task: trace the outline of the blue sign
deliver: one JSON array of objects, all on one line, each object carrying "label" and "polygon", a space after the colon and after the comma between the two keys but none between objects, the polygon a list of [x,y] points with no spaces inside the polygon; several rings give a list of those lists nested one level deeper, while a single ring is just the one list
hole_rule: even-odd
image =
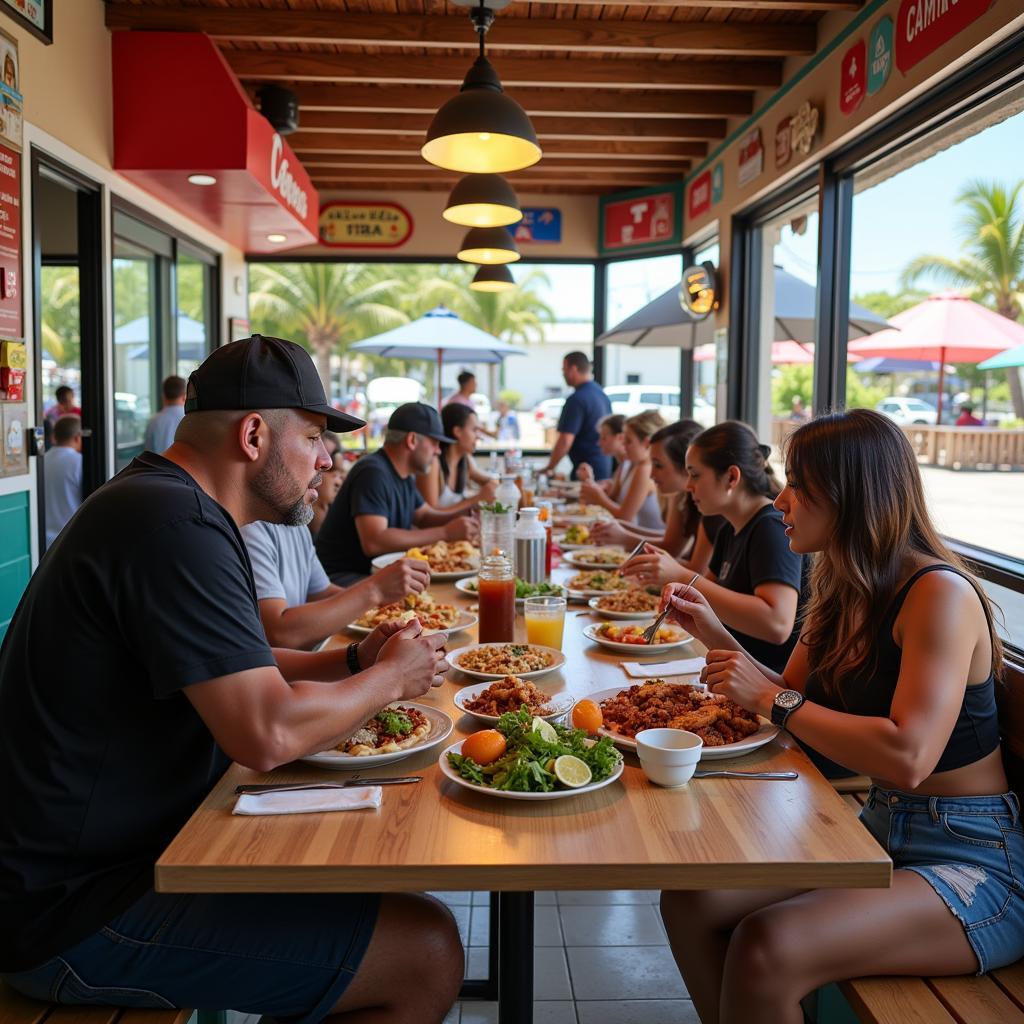
[{"label": "blue sign", "polygon": [[893,60],[893,20],[886,15],[877,23],[871,33],[868,48],[868,73],[867,90],[869,95],[877,93],[885,84],[891,72]]},{"label": "blue sign", "polygon": [[523,207],[523,219],[513,228],[516,242],[549,244],[560,243],[562,239],[561,218],[561,210],[556,208]]}]

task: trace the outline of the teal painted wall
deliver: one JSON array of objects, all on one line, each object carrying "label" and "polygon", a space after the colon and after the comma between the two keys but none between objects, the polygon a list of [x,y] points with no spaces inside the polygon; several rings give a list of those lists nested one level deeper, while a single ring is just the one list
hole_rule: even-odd
[{"label": "teal painted wall", "polygon": [[0,640],[4,635],[31,574],[31,543],[29,509],[29,491],[24,491],[0,497]]}]

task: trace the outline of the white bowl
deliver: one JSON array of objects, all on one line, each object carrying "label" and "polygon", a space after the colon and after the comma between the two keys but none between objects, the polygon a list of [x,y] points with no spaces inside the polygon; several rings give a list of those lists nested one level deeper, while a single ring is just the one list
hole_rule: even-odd
[{"label": "white bowl", "polygon": [[701,756],[704,741],[696,734],[683,730],[668,728],[657,728],[639,731],[635,737],[637,752],[643,772],[655,784],[670,788],[684,785],[692,778]]}]

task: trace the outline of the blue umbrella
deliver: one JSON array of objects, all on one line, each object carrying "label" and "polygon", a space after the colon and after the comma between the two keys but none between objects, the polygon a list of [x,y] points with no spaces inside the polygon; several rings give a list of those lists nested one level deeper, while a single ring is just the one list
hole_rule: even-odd
[{"label": "blue umbrella", "polygon": [[935,373],[939,370],[939,361],[904,359],[881,356],[863,358],[852,364],[852,368],[858,373],[885,374],[916,373],[914,372]]},{"label": "blue umbrella", "polygon": [[444,306],[438,306],[416,320],[349,346],[351,351],[359,351],[392,358],[436,360],[438,365],[438,403],[441,403],[441,375],[443,358],[446,354],[462,362],[479,363],[501,363],[506,356],[527,354],[520,348],[507,343],[468,323]]},{"label": "blue umbrella", "polygon": [[1003,351],[978,364],[978,369],[987,370],[1010,368],[1024,366],[1024,345],[1019,345]]}]

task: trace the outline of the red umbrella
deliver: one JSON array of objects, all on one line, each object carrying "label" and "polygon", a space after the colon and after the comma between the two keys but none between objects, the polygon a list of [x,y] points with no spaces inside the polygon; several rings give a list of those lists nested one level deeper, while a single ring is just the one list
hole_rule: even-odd
[{"label": "red umbrella", "polygon": [[978,363],[1015,345],[1024,343],[1024,326],[1000,315],[956,292],[943,292],[929,297],[915,306],[888,319],[895,329],[887,329],[849,343],[848,350],[864,357],[877,356],[939,361],[937,422],[941,422],[944,368],[947,362]]}]

